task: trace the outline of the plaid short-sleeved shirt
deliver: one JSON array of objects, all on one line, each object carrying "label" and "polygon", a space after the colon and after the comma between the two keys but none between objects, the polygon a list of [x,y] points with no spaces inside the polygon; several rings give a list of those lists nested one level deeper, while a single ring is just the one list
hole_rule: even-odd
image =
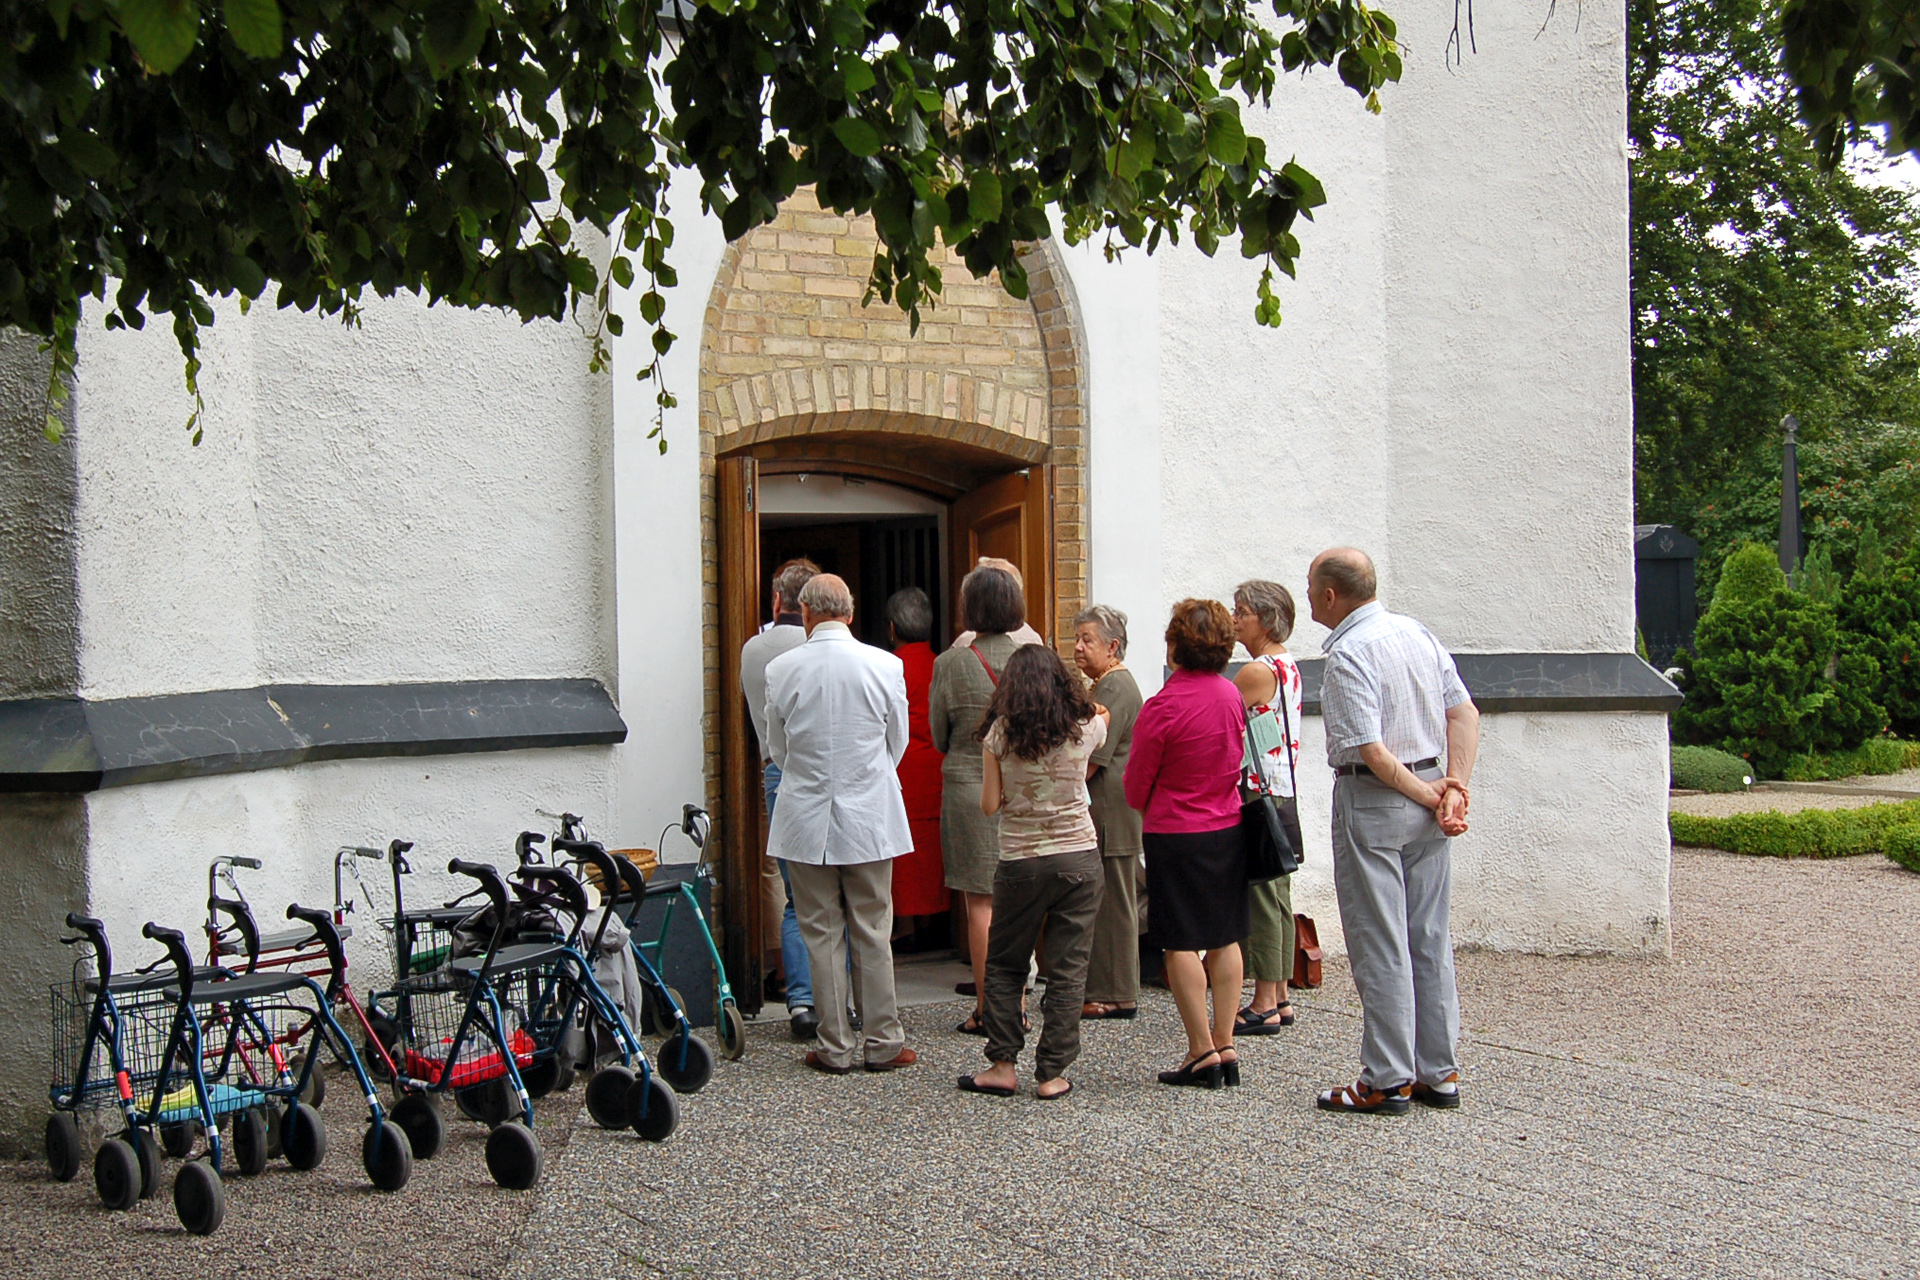
[{"label": "plaid short-sleeved shirt", "polygon": [[1375,600],[1354,611],[1333,631],[1327,642],[1321,701],[1329,766],[1360,763],[1360,746],[1379,741],[1401,762],[1444,756],[1446,747],[1445,712],[1470,698],[1451,656],[1421,622],[1392,613]]}]

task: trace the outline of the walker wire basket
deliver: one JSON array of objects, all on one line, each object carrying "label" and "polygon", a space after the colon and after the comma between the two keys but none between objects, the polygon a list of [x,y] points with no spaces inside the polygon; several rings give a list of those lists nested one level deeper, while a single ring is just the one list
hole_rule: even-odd
[{"label": "walker wire basket", "polygon": [[[507,1076],[506,1063],[487,1029],[492,1018],[484,999],[480,1002],[452,1062],[447,1057],[472,999],[473,983],[443,971],[401,983],[392,994],[394,1011],[405,1031],[398,1063],[408,1078],[447,1088],[465,1088]],[[537,1046],[533,1037],[521,1023],[520,1010],[501,1001],[502,1028],[518,1068],[531,1065]]]}]

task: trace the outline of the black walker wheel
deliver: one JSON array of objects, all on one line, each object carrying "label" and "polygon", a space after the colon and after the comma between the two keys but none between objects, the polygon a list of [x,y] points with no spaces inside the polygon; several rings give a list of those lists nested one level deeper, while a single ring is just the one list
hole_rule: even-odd
[{"label": "black walker wheel", "polygon": [[493,1127],[501,1124],[518,1113],[517,1100],[506,1077],[502,1076],[491,1081],[455,1090],[455,1100],[460,1111],[469,1118]]},{"label": "black walker wheel", "polygon": [[676,1092],[689,1094],[697,1092],[711,1079],[714,1071],[715,1059],[712,1049],[704,1039],[689,1032],[677,1032],[663,1043],[654,1058],[655,1070]]},{"label": "black walker wheel", "polygon": [[744,1020],[736,1004],[730,999],[722,1003],[717,1024],[724,1055],[731,1061],[740,1061],[746,1053],[746,1034]]},{"label": "black walker wheel", "polygon": [[533,1186],[540,1178],[544,1160],[543,1153],[536,1135],[517,1119],[499,1125],[488,1136],[486,1147],[486,1162],[490,1174],[500,1187],[511,1190],[524,1190]]},{"label": "black walker wheel", "polygon": [[586,1088],[586,1105],[596,1124],[605,1129],[615,1130],[627,1127],[632,1119],[632,1100],[630,1096],[637,1076],[631,1068],[618,1064],[613,1064],[599,1070],[589,1081]]},{"label": "black walker wheel", "polygon": [[561,1071],[560,1055],[557,1049],[553,1055],[536,1061],[521,1071],[522,1082],[530,1098],[536,1100],[550,1094],[557,1086]]},{"label": "black walker wheel", "polygon": [[235,1171],[244,1176],[253,1177],[264,1171],[269,1159],[269,1135],[267,1118],[259,1108],[250,1108],[234,1115],[230,1141]]},{"label": "black walker wheel", "polygon": [[133,1139],[142,1179],[140,1196],[142,1200],[152,1198],[159,1189],[161,1178],[161,1155],[157,1142],[148,1130],[136,1129]]},{"label": "black walker wheel", "polygon": [[174,1179],[173,1197],[176,1213],[184,1228],[191,1234],[203,1236],[209,1235],[219,1228],[224,1218],[225,1208],[224,1188],[216,1171],[205,1161],[192,1161],[183,1166]]},{"label": "black walker wheel", "polygon": [[665,987],[665,991],[673,1006],[669,1008],[658,996],[653,988],[642,986],[642,1031],[647,1034],[666,1036],[675,1032],[680,1027],[680,1018],[676,1016],[675,1009],[683,1016],[687,1007],[682,993],[670,985]]},{"label": "black walker wheel", "polygon": [[413,1159],[410,1142],[404,1130],[392,1120],[384,1120],[378,1124],[370,1124],[363,1142],[363,1165],[373,1186],[383,1191],[398,1191],[406,1185],[411,1176]]},{"label": "black walker wheel", "polygon": [[48,1119],[45,1137],[45,1151],[50,1174],[57,1182],[70,1182],[77,1174],[84,1158],[76,1117],[70,1112],[54,1112]]},{"label": "black walker wheel", "polygon": [[162,1123],[159,1129],[160,1144],[165,1154],[173,1159],[185,1159],[192,1153],[198,1134],[198,1127],[191,1122]]},{"label": "black walker wheel", "polygon": [[443,1147],[446,1134],[445,1123],[434,1098],[424,1093],[409,1093],[396,1104],[390,1114],[392,1123],[398,1125],[407,1137],[413,1159],[424,1160],[433,1159]]},{"label": "black walker wheel", "polygon": [[[643,1085],[637,1081],[630,1096],[630,1108],[633,1114],[632,1126],[642,1139],[652,1142],[663,1142],[677,1127],[679,1112],[677,1096],[666,1080],[657,1075],[650,1075]],[[643,1099],[645,1104],[645,1114],[641,1115]]]},{"label": "black walker wheel", "polygon": [[102,1144],[95,1156],[94,1175],[96,1190],[104,1206],[115,1211],[131,1208],[140,1197],[142,1182],[138,1156],[133,1146],[123,1139],[116,1137]]},{"label": "black walker wheel", "polygon": [[317,1111],[307,1103],[297,1103],[283,1122],[283,1149],[288,1162],[294,1169],[304,1171],[317,1167],[325,1158],[327,1145],[324,1123]]},{"label": "black walker wheel", "polygon": [[572,1060],[571,1055],[563,1051],[559,1054],[560,1067],[559,1074],[554,1086],[554,1091],[562,1093],[570,1091],[575,1083],[576,1075],[576,1065]]}]

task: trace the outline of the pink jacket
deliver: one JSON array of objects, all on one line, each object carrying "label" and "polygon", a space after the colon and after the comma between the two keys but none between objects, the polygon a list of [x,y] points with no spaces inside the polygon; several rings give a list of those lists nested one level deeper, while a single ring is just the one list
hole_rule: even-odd
[{"label": "pink jacket", "polygon": [[1176,670],[1159,693],[1145,701],[1134,728],[1132,750],[1123,779],[1127,804],[1143,814],[1143,830],[1149,833],[1183,833],[1215,831],[1238,825],[1240,810],[1238,783],[1243,755],[1244,714],[1241,696],[1231,681],[1218,674]]}]

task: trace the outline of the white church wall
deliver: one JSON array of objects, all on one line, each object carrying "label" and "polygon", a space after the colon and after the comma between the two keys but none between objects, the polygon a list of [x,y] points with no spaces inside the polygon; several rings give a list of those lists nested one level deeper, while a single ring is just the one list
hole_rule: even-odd
[{"label": "white church wall", "polygon": [[[117,955],[143,963],[159,953],[139,932],[149,919],[184,930],[197,953],[202,949],[208,864],[215,856],[236,855],[261,858],[262,869],[236,873],[265,930],[285,928],[284,905],[332,906],[334,852],[343,845],[385,846],[393,838],[414,841],[408,901],[433,906],[472,889],[472,880],[447,873],[447,862],[454,856],[512,866],[514,836],[523,829],[549,833],[553,825],[535,812],[570,806],[583,813],[605,812],[611,803],[612,775],[606,748],[584,747],[405,759],[362,759],[100,790],[87,797],[87,907],[107,924]],[[350,961],[371,976],[387,972],[380,932],[364,913],[351,920]],[[383,908],[391,910],[391,884],[384,865],[363,869]]]}]

